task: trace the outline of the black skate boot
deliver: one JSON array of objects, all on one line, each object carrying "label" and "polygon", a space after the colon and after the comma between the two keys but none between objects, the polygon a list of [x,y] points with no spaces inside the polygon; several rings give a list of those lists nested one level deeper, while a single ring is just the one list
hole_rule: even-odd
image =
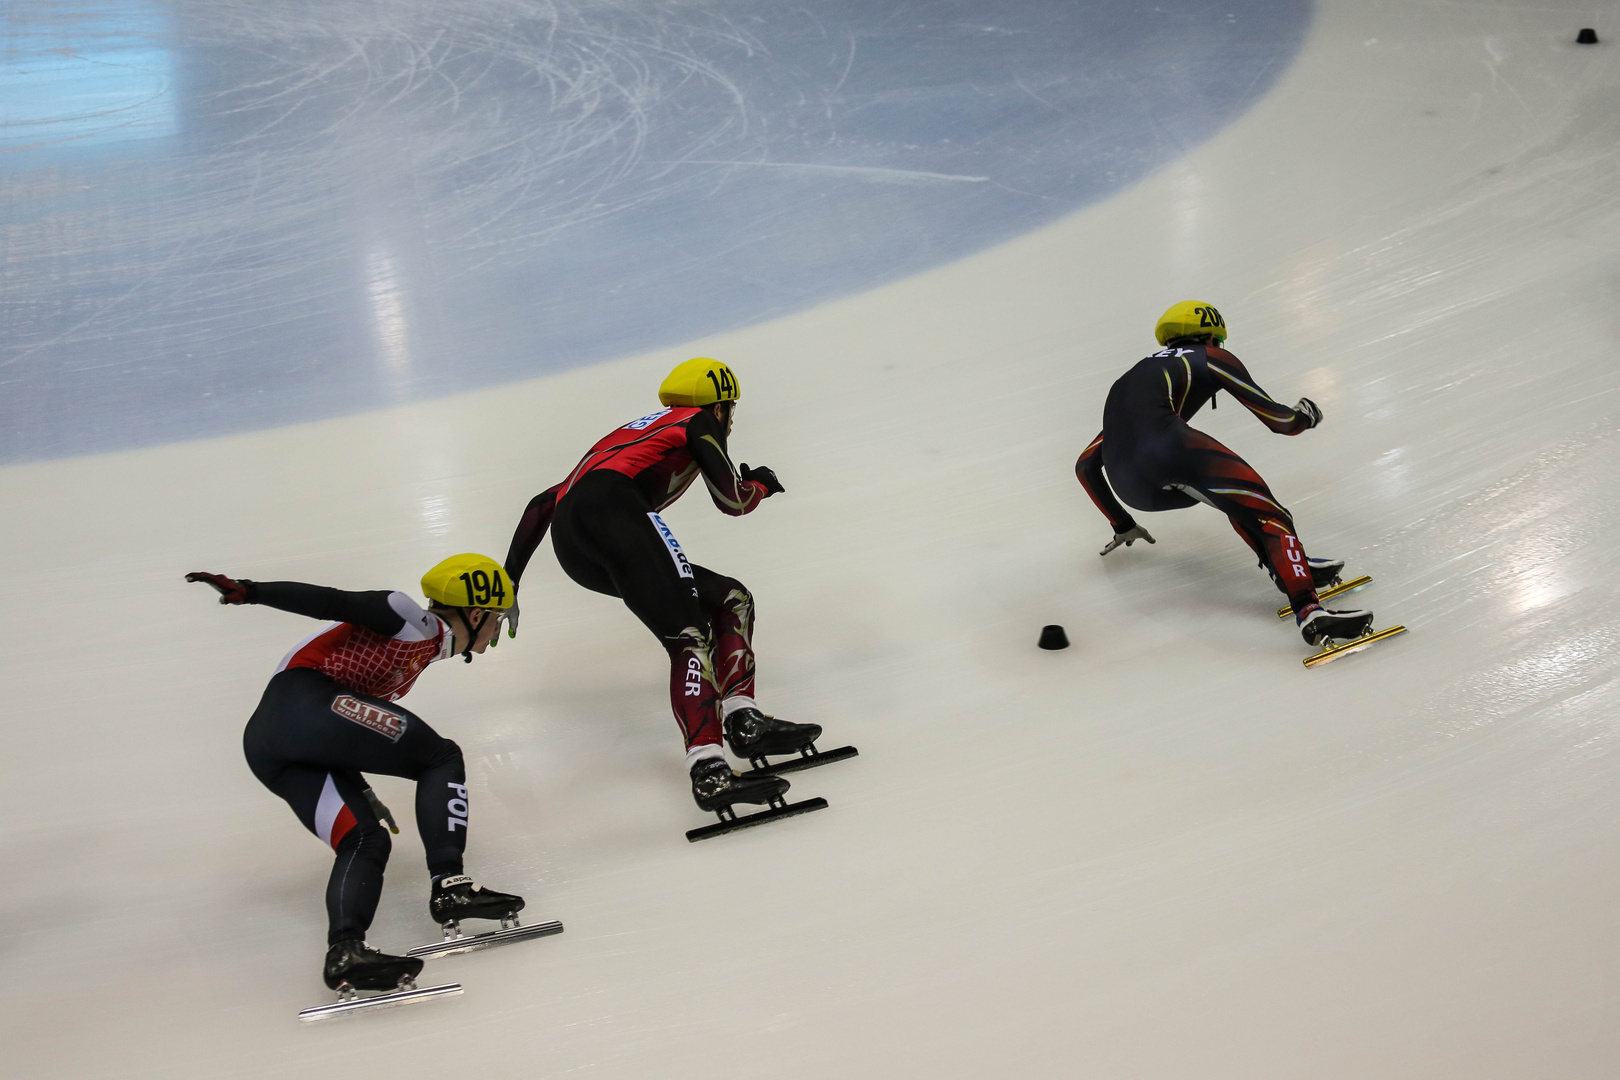
[{"label": "black skate boot", "polygon": [[[694,764],[691,770],[693,797],[699,808],[717,814],[720,823],[686,831],[687,839],[692,842],[768,822],[827,808],[827,800],[818,797],[791,804],[785,801],[784,796],[789,787],[788,781],[761,771],[738,775],[724,759],[707,759]],[[769,804],[767,809],[738,817],[733,807],[738,803]]]},{"label": "black skate boot", "polygon": [[1344,641],[1361,637],[1371,627],[1373,612],[1366,610],[1345,610],[1335,611],[1319,608],[1300,621],[1299,626],[1305,642],[1313,646],[1320,646],[1330,639]]},{"label": "black skate boot", "polygon": [[772,775],[763,775],[744,777],[733,771],[728,762],[720,759],[707,759],[694,765],[691,770],[692,793],[697,806],[704,811],[718,812],[736,803],[765,804],[779,802],[790,786],[788,781]]},{"label": "black skate boot", "polygon": [[764,714],[757,709],[745,707],[732,712],[724,721],[725,739],[735,755],[749,760],[775,755],[793,754],[813,745],[823,732],[821,726],[814,724],[799,724],[786,721]]},{"label": "black skate boot", "polygon": [[[428,958],[472,951],[563,932],[562,923],[554,921],[528,925],[521,925],[517,914],[526,906],[522,897],[477,886],[467,874],[444,877],[434,884],[429,903],[430,916],[442,927],[444,940],[411,949],[408,955]],[[462,935],[460,924],[463,919],[499,919],[501,929],[470,935]]]},{"label": "black skate boot", "polygon": [[[1329,588],[1339,582],[1344,566],[1344,560],[1307,557],[1307,562],[1312,578],[1313,590],[1319,590]],[[1267,563],[1265,567],[1269,575],[1278,589],[1286,595],[1287,590],[1277,572]]]},{"label": "black skate boot", "polygon": [[323,974],[326,985],[334,991],[357,990],[373,990],[386,991],[410,987],[423,967],[423,961],[417,958],[388,955],[369,947],[361,940],[340,941],[330,947],[326,957]]},{"label": "black skate boot", "polygon": [[471,877],[463,874],[442,878],[433,885],[429,906],[431,917],[443,926],[453,927],[464,919],[499,919],[504,926],[522,910],[525,903],[522,897],[495,891],[475,885]]}]

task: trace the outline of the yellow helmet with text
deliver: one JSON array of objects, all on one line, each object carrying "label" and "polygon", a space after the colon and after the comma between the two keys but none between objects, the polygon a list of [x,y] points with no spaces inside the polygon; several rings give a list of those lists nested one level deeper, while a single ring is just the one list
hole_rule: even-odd
[{"label": "yellow helmet with text", "polygon": [[679,407],[702,407],[721,402],[739,400],[740,390],[736,376],[727,365],[711,358],[693,358],[676,366],[660,387],[659,400],[664,406]]},{"label": "yellow helmet with text", "polygon": [[487,556],[469,553],[452,556],[442,561],[425,574],[421,582],[423,592],[429,600],[448,607],[461,608],[473,607],[502,610],[512,607],[515,599],[514,592],[501,565]]},{"label": "yellow helmet with text", "polygon": [[1169,308],[1160,318],[1155,329],[1155,335],[1160,346],[1181,338],[1209,337],[1218,345],[1226,340],[1227,330],[1223,317],[1214,306],[1200,301],[1184,301]]}]

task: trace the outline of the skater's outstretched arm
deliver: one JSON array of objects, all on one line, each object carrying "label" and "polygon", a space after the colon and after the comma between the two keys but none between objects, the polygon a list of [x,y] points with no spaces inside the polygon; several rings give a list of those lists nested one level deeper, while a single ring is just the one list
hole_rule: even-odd
[{"label": "skater's outstretched arm", "polygon": [[[702,474],[714,504],[723,512],[732,516],[741,516],[754,510],[773,490],[764,479],[765,474],[774,482],[776,476],[768,469],[753,469],[750,475],[762,477],[758,479],[744,479],[730,460],[726,450],[726,435],[718,420],[706,409],[692,418],[687,427],[687,445]],[[774,490],[782,490],[781,483],[777,482]]]},{"label": "skater's outstretched arm", "polygon": [[353,592],[296,582],[258,582],[202,572],[186,574],[186,581],[207,583],[220,593],[222,604],[259,604],[322,620],[358,625],[388,637],[396,637],[408,624],[420,622],[424,631],[439,632],[434,618],[404,593],[386,590]]},{"label": "skater's outstretched arm", "polygon": [[1225,350],[1212,345],[1207,348],[1207,368],[1221,388],[1226,390],[1275,433],[1295,435],[1320,423],[1321,411],[1308,399],[1302,399],[1298,407],[1292,409],[1272,399],[1255,381],[1238,358]]},{"label": "skater's outstretched arm", "polygon": [[563,485],[558,484],[537,495],[529,502],[514,533],[504,567],[515,590],[530,559],[548,530],[555,510],[557,496]]}]

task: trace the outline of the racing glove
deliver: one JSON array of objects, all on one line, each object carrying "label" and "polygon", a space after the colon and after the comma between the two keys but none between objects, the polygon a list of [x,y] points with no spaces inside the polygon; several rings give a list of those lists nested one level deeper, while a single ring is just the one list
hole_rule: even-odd
[{"label": "racing glove", "polygon": [[187,582],[200,582],[208,584],[219,592],[221,604],[237,604],[252,603],[251,591],[254,583],[247,579],[236,580],[223,575],[206,572],[191,572],[184,577]]},{"label": "racing glove", "polygon": [[1309,422],[1307,427],[1314,428],[1322,422],[1322,412],[1319,406],[1310,399],[1302,397],[1295,407],[1295,412],[1306,417]]},{"label": "racing glove", "polygon": [[771,469],[767,467],[752,468],[745,463],[739,467],[739,474],[743,480],[756,481],[766,486],[768,494],[783,493],[785,489]]}]

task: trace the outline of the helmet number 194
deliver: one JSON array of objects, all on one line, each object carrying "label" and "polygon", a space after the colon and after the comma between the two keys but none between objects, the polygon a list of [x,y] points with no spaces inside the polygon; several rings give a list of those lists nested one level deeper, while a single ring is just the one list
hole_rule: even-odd
[{"label": "helmet number 194", "polygon": [[488,606],[493,599],[498,607],[504,600],[506,595],[500,571],[489,573],[482,569],[478,569],[459,575],[459,579],[465,584],[467,597],[467,606]]}]

